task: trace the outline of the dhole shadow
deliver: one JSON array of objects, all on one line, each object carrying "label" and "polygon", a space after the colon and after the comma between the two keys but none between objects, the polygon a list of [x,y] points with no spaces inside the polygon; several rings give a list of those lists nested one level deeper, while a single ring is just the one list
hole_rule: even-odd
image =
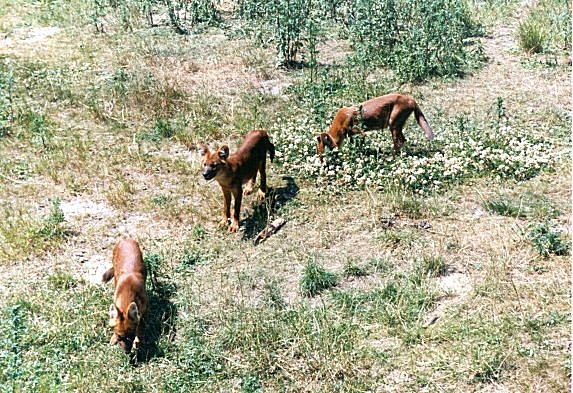
[{"label": "dhole shadow", "polygon": [[241,223],[244,228],[243,236],[243,240],[251,240],[263,229],[267,226],[269,218],[276,212],[294,198],[299,193],[299,188],[292,177],[283,175],[282,180],[287,181],[282,187],[270,187],[264,200],[254,204],[252,213],[245,219]]},{"label": "dhole shadow", "polygon": [[164,351],[157,345],[162,336],[166,336],[169,341],[174,339],[176,332],[177,308],[170,299],[176,292],[177,288],[175,284],[157,281],[153,275],[151,278],[151,290],[148,290],[149,304],[149,308],[144,323],[144,334],[142,343],[136,354],[132,359],[132,363],[135,365],[140,362],[146,363],[153,358],[164,356]]}]

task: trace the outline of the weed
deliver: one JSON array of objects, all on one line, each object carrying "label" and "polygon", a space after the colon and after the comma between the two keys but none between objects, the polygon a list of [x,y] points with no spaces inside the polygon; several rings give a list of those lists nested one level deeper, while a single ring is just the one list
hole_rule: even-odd
[{"label": "weed", "polygon": [[146,265],[147,273],[149,278],[149,282],[151,285],[151,289],[157,288],[159,273],[165,262],[164,257],[157,253],[153,252],[147,252],[143,258]]},{"label": "weed", "polygon": [[157,195],[156,195],[151,198],[151,202],[155,205],[163,208],[167,206],[169,204],[170,200],[168,196],[161,194]]},{"label": "weed", "polygon": [[559,256],[570,255],[570,241],[564,239],[564,238],[560,231],[555,229],[550,223],[539,223],[530,225],[529,230],[529,238],[533,245],[540,255],[546,258],[551,254],[554,254]]},{"label": "weed", "polygon": [[60,270],[58,270],[52,274],[48,278],[48,282],[51,287],[56,290],[67,290],[76,287],[78,284],[78,280],[73,277],[70,273]]},{"label": "weed", "polygon": [[362,265],[357,264],[353,259],[349,258],[346,262],[344,266],[344,275],[347,276],[360,277],[367,276],[369,273],[367,267]]},{"label": "weed", "polygon": [[396,247],[400,246],[404,247],[408,247],[414,244],[420,237],[420,235],[417,231],[409,229],[399,230],[388,229],[382,231],[377,237],[382,243],[390,247]]},{"label": "weed", "polygon": [[262,387],[259,380],[258,376],[255,374],[247,374],[242,378],[241,383],[241,393],[257,393],[262,392]]},{"label": "weed", "polygon": [[134,192],[130,183],[127,179],[121,178],[115,183],[115,187],[105,193],[106,198],[111,205],[118,207],[126,207],[131,199],[131,196]]},{"label": "weed", "polygon": [[370,257],[365,261],[365,265],[369,266],[373,268],[375,273],[384,274],[389,273],[394,267],[392,262],[388,258],[382,257]]},{"label": "weed", "polygon": [[299,284],[301,292],[304,296],[314,296],[326,289],[328,289],[337,285],[337,280],[336,275],[328,271],[312,258],[308,258],[303,270]]},{"label": "weed", "polygon": [[504,216],[515,217],[519,217],[523,218],[527,216],[527,212],[522,204],[522,201],[517,202],[507,196],[502,195],[498,195],[485,201],[483,204],[484,208],[489,212]]},{"label": "weed", "polygon": [[446,274],[447,266],[443,258],[439,256],[425,256],[421,259],[416,261],[414,266],[415,276],[422,278],[432,277],[436,277]]},{"label": "weed", "polygon": [[45,217],[40,227],[36,231],[36,235],[48,241],[53,240],[61,239],[65,234],[65,229],[62,224],[65,222],[64,214],[60,206],[61,202],[59,197],[56,197],[52,202],[52,206],[49,215]]}]

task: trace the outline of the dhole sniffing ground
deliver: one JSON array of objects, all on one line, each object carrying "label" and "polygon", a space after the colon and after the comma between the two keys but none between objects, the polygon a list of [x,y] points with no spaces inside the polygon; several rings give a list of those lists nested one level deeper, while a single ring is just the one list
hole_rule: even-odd
[{"label": "dhole sniffing ground", "polygon": [[[222,18],[216,26],[198,24],[185,36],[165,24],[166,15],[156,15],[156,28],[131,20],[131,29],[123,29],[129,7],[101,18],[106,33],[98,33],[91,21],[92,2],[0,0],[0,391],[55,392],[67,391],[149,392],[561,392],[570,390],[570,306],[571,128],[569,48],[536,48],[540,34],[558,36],[557,23],[568,22],[570,36],[570,3],[555,0],[466,2],[485,33],[476,39],[482,46],[486,62],[459,78],[432,78],[421,83],[399,83],[387,69],[369,73],[366,80],[375,88],[337,81],[348,93],[308,96],[308,67],[277,68],[273,45],[260,45],[233,12],[235,2],[218,3]],[[271,194],[262,204],[253,195],[243,200],[241,231],[233,235],[217,228],[222,201],[218,184],[202,180],[196,142],[237,146],[249,129],[266,128],[277,148],[277,163],[266,166]],[[325,129],[339,105],[352,104],[396,90],[416,98],[437,136],[430,146],[412,118],[403,132],[410,143],[401,156],[392,159],[389,131],[369,134],[366,146],[348,144],[324,167],[315,161],[312,136]],[[97,281],[110,265],[113,245],[126,236],[139,240],[150,272],[148,283],[150,306],[145,345],[134,359],[109,344],[108,310],[114,289]],[[343,62],[354,46],[329,29],[318,45],[318,68]],[[288,221],[280,231],[256,247],[252,239],[265,224],[279,215]],[[305,100],[328,96],[322,129],[314,126]]]}]

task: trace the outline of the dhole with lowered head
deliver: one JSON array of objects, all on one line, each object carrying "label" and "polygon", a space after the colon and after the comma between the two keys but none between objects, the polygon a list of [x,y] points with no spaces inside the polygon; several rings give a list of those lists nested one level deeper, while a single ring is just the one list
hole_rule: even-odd
[{"label": "dhole with lowered head", "polygon": [[394,148],[393,153],[398,154],[406,140],[402,132],[404,125],[409,116],[413,112],[417,122],[424,131],[429,140],[433,140],[433,132],[415,100],[411,97],[397,93],[393,93],[368,100],[358,106],[344,107],[339,109],[328,131],[320,134],[316,137],[318,154],[321,159],[326,145],[331,149],[336,147],[340,148],[345,138],[362,133],[362,131],[389,128],[392,134]]},{"label": "dhole with lowered head", "polygon": [[[230,216],[231,194],[234,198],[234,208],[232,222],[229,228],[229,232],[235,232],[239,229],[240,209],[243,194],[247,195],[252,192],[256,181],[257,173],[260,173],[260,189],[258,193],[259,199],[264,199],[267,192],[266,173],[266,157],[268,151],[271,163],[274,159],[275,149],[268,136],[264,130],[253,130],[247,134],[244,141],[234,153],[229,156],[229,147],[225,144],[212,153],[204,143],[197,146],[199,152],[203,157],[203,164],[202,175],[207,180],[216,179],[222,189],[224,200],[222,226],[227,226]],[[244,191],[242,185],[247,184]]]},{"label": "dhole with lowered head", "polygon": [[146,289],[146,280],[147,272],[138,243],[133,239],[119,241],[113,249],[113,266],[104,273],[102,282],[108,282],[113,276],[115,289],[113,300],[109,312],[109,326],[114,328],[114,332],[110,341],[112,345],[119,344],[125,353],[130,353],[132,348],[138,348],[142,340],[143,324],[142,320],[148,308],[149,301]]}]

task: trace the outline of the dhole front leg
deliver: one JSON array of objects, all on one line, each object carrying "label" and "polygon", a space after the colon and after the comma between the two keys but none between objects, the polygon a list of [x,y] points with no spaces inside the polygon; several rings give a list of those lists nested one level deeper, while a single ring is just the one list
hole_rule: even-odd
[{"label": "dhole front leg", "polygon": [[233,190],[234,202],[234,209],[231,226],[229,228],[229,232],[235,232],[239,229],[240,211],[242,199],[242,195],[243,195],[241,187],[236,188],[238,189]]},{"label": "dhole front leg", "polygon": [[140,321],[136,331],[136,335],[133,344],[133,348],[138,349],[143,341],[143,332],[144,328],[143,325],[143,321]]},{"label": "dhole front leg", "polygon": [[259,169],[260,177],[260,189],[257,194],[258,199],[263,200],[265,197],[268,190],[266,180],[266,164],[263,160]]},{"label": "dhole front leg", "polygon": [[223,218],[221,221],[219,225],[222,227],[226,226],[230,217],[231,194],[229,190],[224,189],[222,190],[224,199],[223,212]]}]

